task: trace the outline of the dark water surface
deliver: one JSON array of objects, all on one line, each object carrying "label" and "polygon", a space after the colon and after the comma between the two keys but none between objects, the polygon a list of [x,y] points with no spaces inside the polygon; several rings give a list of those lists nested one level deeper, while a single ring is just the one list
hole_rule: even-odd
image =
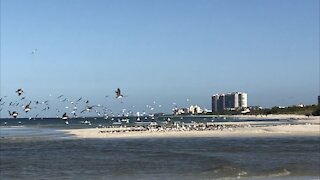
[{"label": "dark water surface", "polygon": [[[239,179],[320,179],[320,137],[314,137],[248,138],[162,138],[122,139],[78,139],[64,135],[59,132],[38,128],[1,128],[0,163],[0,179]],[[19,137],[12,134],[19,134]]]}]

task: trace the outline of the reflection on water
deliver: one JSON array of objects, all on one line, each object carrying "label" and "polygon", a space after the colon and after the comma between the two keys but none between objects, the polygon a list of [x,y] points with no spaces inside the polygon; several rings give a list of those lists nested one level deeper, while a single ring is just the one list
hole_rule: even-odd
[{"label": "reflection on water", "polygon": [[120,139],[87,139],[57,138],[58,134],[47,134],[43,132],[40,136],[46,138],[7,138],[1,138],[1,149],[0,179],[206,179],[229,178],[271,178],[290,179],[294,178],[315,179],[319,177],[320,157],[319,137],[283,138],[168,138]]}]

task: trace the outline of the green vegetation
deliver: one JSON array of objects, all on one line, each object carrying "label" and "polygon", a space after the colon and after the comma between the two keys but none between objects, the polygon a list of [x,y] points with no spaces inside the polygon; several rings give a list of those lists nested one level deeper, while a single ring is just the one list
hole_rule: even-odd
[{"label": "green vegetation", "polygon": [[318,108],[314,111],[312,113],[313,116],[320,116],[320,106],[318,106]]},{"label": "green vegetation", "polygon": [[307,106],[302,107],[294,106],[286,107],[282,108],[278,107],[274,107],[270,109],[265,109],[253,110],[252,109],[250,113],[247,113],[251,115],[266,114],[264,115],[273,114],[293,114],[311,116],[309,115],[319,116],[320,114],[320,106],[318,105],[309,105]]},{"label": "green vegetation", "polygon": [[[284,108],[278,107],[266,108],[262,109],[254,108],[256,109],[251,109],[249,113],[245,113],[248,115],[260,115],[279,114],[292,114],[301,115],[312,116],[310,115],[316,116],[320,116],[320,105],[306,105],[308,106],[301,107],[297,106],[283,107]],[[209,115],[240,115],[242,114],[241,111],[227,111],[226,109],[226,111],[214,113],[206,113]]]}]

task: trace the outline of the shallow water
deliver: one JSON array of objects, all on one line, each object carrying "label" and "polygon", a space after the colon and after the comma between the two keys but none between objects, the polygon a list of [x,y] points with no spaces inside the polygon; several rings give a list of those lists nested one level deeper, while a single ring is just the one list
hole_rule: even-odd
[{"label": "shallow water", "polygon": [[[122,117],[118,117],[105,119],[100,117],[101,118],[84,118],[70,119],[68,120],[69,124],[67,126],[63,120],[54,118],[41,119],[41,118],[34,119],[22,118],[14,119],[12,118],[8,119],[4,118],[0,118],[0,127],[24,126],[27,127],[35,127],[61,129],[67,129],[92,128],[100,126],[112,126],[110,125],[118,126],[123,125],[121,126],[126,126],[135,125],[137,121],[135,117],[128,117],[130,118]],[[245,120],[234,118],[210,118],[195,116],[190,116],[180,117],[174,116],[170,118],[170,122],[165,122],[169,117],[154,117],[154,120],[150,117],[141,117],[139,123],[148,122],[156,122],[159,124],[165,123],[182,122],[188,123],[193,122],[203,122],[201,123],[210,122],[234,122],[253,121],[251,120]],[[283,121],[267,119],[258,119],[254,121],[267,122],[280,123],[288,123],[287,121]],[[91,125],[86,124],[82,123],[85,121],[89,121]],[[129,122],[124,121],[127,118]],[[115,124],[119,122],[122,124]]]},{"label": "shallow water", "polygon": [[0,179],[226,179],[248,178],[259,179],[320,179],[320,137],[310,137],[252,138],[168,138],[118,139],[77,139],[66,135],[62,133],[41,128],[17,128],[5,129],[1,128],[1,132],[0,161]]}]

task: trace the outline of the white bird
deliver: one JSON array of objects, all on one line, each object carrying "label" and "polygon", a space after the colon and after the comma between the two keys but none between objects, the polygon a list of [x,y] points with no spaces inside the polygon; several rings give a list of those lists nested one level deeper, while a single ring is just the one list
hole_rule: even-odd
[{"label": "white bird", "polygon": [[121,92],[120,88],[117,88],[116,92],[115,90],[116,96],[116,98],[122,98],[123,96],[121,93]]},{"label": "white bird", "polygon": [[24,107],[24,111],[27,112],[29,112],[31,109],[30,104],[31,104],[31,100],[29,104],[28,104]]},{"label": "white bird", "polygon": [[65,120],[65,124],[69,124],[68,120],[67,122],[68,118],[68,117],[66,113],[65,113],[62,115],[62,119]]},{"label": "white bird", "polygon": [[9,110],[9,115],[13,117],[14,118],[16,118],[18,115],[19,114],[15,111],[12,112],[12,114]]},{"label": "white bird", "polygon": [[65,112],[62,116],[63,121],[64,120],[67,120],[68,118],[67,114]]}]

